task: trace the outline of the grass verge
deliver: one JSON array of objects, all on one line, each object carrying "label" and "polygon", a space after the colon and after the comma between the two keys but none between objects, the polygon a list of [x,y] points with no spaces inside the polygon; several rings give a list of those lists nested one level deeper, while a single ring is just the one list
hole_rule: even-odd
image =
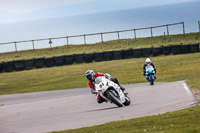
[{"label": "grass verge", "polygon": [[169,112],[164,114],[139,118],[127,120],[119,121],[112,122],[101,125],[94,126],[90,127],[86,127],[78,129],[62,131],[58,132],[51,132],[54,133],[199,133],[200,131],[200,106],[196,106],[191,108],[173,112]]},{"label": "grass verge", "polygon": [[[92,69],[96,72],[109,73],[114,77],[118,78],[121,84],[127,84],[136,83],[147,82],[145,78],[142,74],[142,70],[145,58],[132,58],[134,59],[119,60],[100,62],[89,63],[81,64],[76,64],[67,66],[47,68],[28,70],[30,71],[23,71],[8,73],[0,73],[0,95],[7,94],[21,93],[30,92],[45,91],[63,89],[80,88],[84,87],[88,87],[87,83],[87,79],[85,78],[84,74],[87,69]],[[165,56],[151,57],[157,68],[157,78],[156,82],[161,81],[174,81],[185,80],[189,83],[190,87],[200,89],[200,53],[195,53],[191,54],[173,55]]]},{"label": "grass verge", "polygon": [[164,45],[186,44],[193,43],[199,43],[200,41],[200,33],[190,33],[185,35],[185,36],[181,34],[181,35],[162,36],[143,38],[138,38],[137,40],[133,39],[123,39],[110,41],[102,43],[99,43],[87,45],[67,45],[60,47],[55,47],[51,49],[41,49],[22,51],[6,53],[0,53],[0,61],[6,61],[23,59],[27,59],[43,57],[49,57],[63,55],[75,54],[84,53],[89,53],[105,51],[116,50],[134,48],[148,47],[155,46],[153,47]]}]

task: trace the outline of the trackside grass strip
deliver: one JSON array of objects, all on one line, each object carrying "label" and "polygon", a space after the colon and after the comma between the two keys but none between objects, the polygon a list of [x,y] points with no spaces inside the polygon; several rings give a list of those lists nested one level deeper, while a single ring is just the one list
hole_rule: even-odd
[{"label": "trackside grass strip", "polygon": [[[200,106],[196,106],[191,108],[173,112],[166,113],[164,114],[139,118],[112,122],[101,125],[94,126],[71,130],[62,131],[58,132],[51,132],[54,133],[199,133],[200,131]],[[130,113],[132,112],[127,112]]]},{"label": "trackside grass strip", "polygon": [[[25,71],[21,71],[9,73],[0,73],[0,95],[7,94],[21,93],[30,92],[44,91],[66,89],[88,87],[87,83],[87,79],[86,79],[84,74],[87,69],[92,69],[96,72],[109,73],[114,77],[118,78],[121,84],[131,84],[136,83],[147,82],[143,74],[143,65],[146,58],[131,58],[133,59],[119,60],[109,61],[89,63],[81,64],[77,64],[59,67],[44,68]],[[192,88],[196,88],[200,89],[200,53],[195,53],[191,54],[173,55],[165,56],[151,57],[157,68],[157,78],[156,82],[162,81],[166,82],[167,81],[175,81],[186,80]]]}]

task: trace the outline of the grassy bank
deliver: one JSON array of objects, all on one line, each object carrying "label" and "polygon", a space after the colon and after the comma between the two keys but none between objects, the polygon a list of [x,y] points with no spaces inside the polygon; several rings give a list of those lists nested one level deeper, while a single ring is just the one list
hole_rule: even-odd
[{"label": "grassy bank", "polygon": [[101,125],[89,127],[82,128],[73,130],[69,130],[58,132],[53,132],[56,133],[199,133],[200,131],[200,106],[190,108],[174,112],[166,113],[161,115],[151,116],[133,119],[121,121],[117,121],[108,123]]},{"label": "grassy bank", "polygon": [[149,47],[154,46],[154,47],[164,45],[184,44],[195,43],[199,43],[200,41],[200,33],[189,33],[191,34],[181,35],[172,35],[168,37],[166,36],[161,36],[150,38],[138,38],[137,40],[133,39],[125,39],[110,41],[102,43],[99,43],[87,45],[66,45],[61,47],[57,47],[50,49],[43,49],[22,51],[17,52],[5,53],[0,53],[0,61],[8,61],[13,60],[26,59],[42,57],[50,57],[54,56],[65,55],[83,53],[90,53],[104,51],[115,50],[133,48]]},{"label": "grassy bank", "polygon": [[[109,73],[114,76],[118,78],[121,84],[128,84],[135,83],[146,82],[146,80],[142,74],[142,69],[145,59],[146,58],[134,58],[132,59],[120,60],[90,63],[86,64],[76,64],[67,66],[47,68],[28,70],[30,71],[24,71],[8,73],[0,73],[0,95],[5,94],[22,93],[29,92],[44,91],[62,89],[79,88],[84,87],[88,87],[86,77],[85,79],[84,72],[88,69],[92,69],[98,72]],[[195,54],[174,55],[153,57],[151,58],[155,64],[157,68],[157,78],[156,82],[161,81],[173,81],[186,80],[192,88],[196,88],[200,89],[200,53],[193,53]]]}]

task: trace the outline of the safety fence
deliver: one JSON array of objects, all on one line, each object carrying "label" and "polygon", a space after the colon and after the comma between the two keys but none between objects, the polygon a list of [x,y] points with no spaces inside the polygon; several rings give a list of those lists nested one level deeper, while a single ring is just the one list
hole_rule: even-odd
[{"label": "safety fence", "polygon": [[165,31],[163,35],[169,36],[170,34],[169,26],[181,25],[182,27],[182,33],[185,34],[185,27],[184,22],[178,22],[180,23],[175,23],[163,25],[156,26],[150,27],[140,28],[134,29],[122,30],[118,31],[104,32],[100,33],[86,34],[81,35],[69,36],[60,37],[52,38],[38,39],[34,40],[18,41],[12,42],[0,43],[0,45],[8,45],[13,44],[14,47],[16,52],[20,50],[18,50],[18,45],[20,45],[22,43],[28,43],[32,44],[32,50],[36,49],[35,48],[35,43],[38,42],[47,41],[49,44],[49,48],[53,48],[52,47],[53,40],[66,39],[66,43],[62,45],[69,45],[70,43],[70,39],[73,38],[80,38],[80,36],[83,40],[83,44],[87,45],[87,37],[92,36],[96,36],[96,35],[100,36],[102,44],[104,41],[104,36],[107,34],[116,34],[116,39],[120,39],[121,38],[120,33],[127,32],[133,32],[132,37],[132,38],[137,39],[137,31],[144,30],[149,30],[149,32],[151,37],[154,37],[153,30],[154,29],[159,28],[166,27],[166,33]]},{"label": "safety fence", "polygon": [[56,66],[70,65],[75,64],[96,62],[114,60],[126,59],[131,58],[149,57],[152,56],[166,55],[175,54],[173,55],[180,54],[184,54],[191,53],[200,52],[200,43],[196,43],[198,44],[171,45],[167,46],[153,47],[147,48],[129,49],[113,51],[108,51],[95,53],[79,54],[68,55],[58,56],[47,58],[36,58],[25,60],[20,60],[5,62],[1,62],[0,65],[0,72],[11,72],[16,71],[29,70],[35,68],[51,67]]}]

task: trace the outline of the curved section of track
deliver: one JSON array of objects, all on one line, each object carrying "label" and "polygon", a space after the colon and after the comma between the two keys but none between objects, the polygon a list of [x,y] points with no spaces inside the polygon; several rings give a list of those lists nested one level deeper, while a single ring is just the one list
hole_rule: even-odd
[{"label": "curved section of track", "polygon": [[177,110],[190,107],[196,105],[197,101],[184,81],[177,81],[179,82],[159,83],[155,83],[155,85],[151,86],[147,83],[123,85],[126,89],[132,102],[130,106],[119,108],[116,105],[107,103],[98,104],[96,100],[96,96],[91,94],[89,88],[74,89],[68,90],[52,91],[32,93],[23,94],[7,95],[0,96],[0,104],[4,104],[4,106],[0,106],[0,131],[4,133],[29,133],[36,132],[41,133],[46,132],[63,130],[83,127],[106,123],[111,121],[122,120],[145,116],[154,115]]}]

